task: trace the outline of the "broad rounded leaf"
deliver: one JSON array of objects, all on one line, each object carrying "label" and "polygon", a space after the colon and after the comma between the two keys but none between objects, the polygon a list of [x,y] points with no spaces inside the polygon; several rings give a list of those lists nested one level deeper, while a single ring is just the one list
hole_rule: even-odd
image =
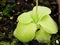
[{"label": "broad rounded leaf", "polygon": [[32,16],[33,20],[38,21],[38,18],[40,18],[40,20],[43,16],[48,15],[52,12],[51,11],[48,7],[40,6],[38,6],[37,15],[36,12],[36,6],[35,6],[32,11]]},{"label": "broad rounded leaf", "polygon": [[[39,17],[41,18],[41,16],[48,15],[52,12],[51,11],[48,7],[41,6],[38,6],[38,8],[37,12]],[[35,6],[32,11],[33,11],[33,14],[36,15],[36,6]]]},{"label": "broad rounded leaf", "polygon": [[[51,11],[48,7],[42,6],[38,6],[38,14],[42,15],[46,15],[51,13]],[[33,9],[33,12],[36,13],[36,5]]]},{"label": "broad rounded leaf", "polygon": [[[49,15],[51,12],[52,11],[48,8],[43,6],[38,6],[38,10],[36,15],[36,7],[33,8],[33,10],[22,14],[19,16],[18,16],[17,20],[19,21],[16,28],[14,32],[14,36],[18,39],[23,42],[28,42],[35,38],[35,39],[39,41],[40,42],[49,42],[51,37],[51,34],[53,34],[57,33],[58,28],[56,23],[54,21]],[[40,30],[36,32],[37,28],[40,28]],[[35,36],[36,36],[37,37],[35,37]]]},{"label": "broad rounded leaf", "polygon": [[45,32],[43,28],[40,29],[40,30],[36,32],[36,36],[35,39],[39,42],[46,43],[50,41],[51,35],[49,33]]},{"label": "broad rounded leaf", "polygon": [[16,30],[14,32],[14,36],[18,39],[23,42],[27,42],[32,40],[35,36],[35,33],[37,29],[35,24],[33,23],[27,24],[27,25],[20,23],[19,22],[19,26],[18,28],[18,24]]},{"label": "broad rounded leaf", "polygon": [[31,13],[33,12],[29,11],[29,12],[22,13],[20,16],[19,15],[17,20],[22,23],[28,23],[32,22]]},{"label": "broad rounded leaf", "polygon": [[52,18],[48,15],[45,16],[41,19],[38,21],[38,24],[42,25],[40,26],[44,28],[44,32],[45,31],[48,33],[52,34],[56,34],[58,32],[58,28],[57,25]]}]

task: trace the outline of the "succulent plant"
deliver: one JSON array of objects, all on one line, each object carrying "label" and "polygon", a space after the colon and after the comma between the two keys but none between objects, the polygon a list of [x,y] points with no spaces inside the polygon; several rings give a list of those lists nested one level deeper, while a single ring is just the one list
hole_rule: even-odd
[{"label": "succulent plant", "polygon": [[[50,40],[51,37],[51,34],[56,34],[58,29],[57,25],[54,21],[50,16],[49,14],[51,13],[50,9],[46,7],[43,7],[43,6],[38,6],[38,12],[37,13],[38,15],[37,16],[38,16],[38,18],[36,18],[35,14],[36,15],[36,7],[34,7],[32,11],[26,12],[22,14],[20,16],[18,16],[17,21],[18,21],[18,23],[16,28],[14,32],[14,35],[17,39],[19,39],[20,41],[22,41],[22,42],[27,42],[30,41],[35,38],[37,40],[40,42],[41,41],[43,42],[44,41],[44,42],[47,41],[48,42]],[[37,29],[41,29],[37,31]],[[36,20],[38,21],[36,22]],[[37,19],[38,19],[38,20]]]},{"label": "succulent plant", "polygon": [[[20,41],[25,43],[25,42],[28,42],[34,39],[37,40],[38,42],[49,42],[51,37],[51,34],[56,34],[58,32],[58,28],[57,25],[54,20],[50,17],[51,10],[48,7],[44,7],[44,6],[38,6],[38,2],[35,7],[30,11],[29,12],[26,12],[20,15],[20,16],[18,16],[17,21],[18,21],[18,23],[16,28],[14,32],[14,36],[21,41]],[[38,0],[37,0],[36,3]],[[39,29],[39,30],[38,29]],[[38,30],[38,31],[37,31]]]}]

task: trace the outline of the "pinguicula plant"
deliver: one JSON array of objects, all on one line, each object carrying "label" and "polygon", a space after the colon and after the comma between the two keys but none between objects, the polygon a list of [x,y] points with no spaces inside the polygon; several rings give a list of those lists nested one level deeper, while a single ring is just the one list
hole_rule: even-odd
[{"label": "pinguicula plant", "polygon": [[[39,42],[48,43],[50,40],[52,34],[56,34],[58,31],[58,27],[54,20],[51,18],[49,14],[51,13],[51,10],[47,7],[42,6],[38,6],[38,0],[36,0],[36,5],[31,11],[27,12],[24,13],[19,16],[18,17],[17,19],[18,23],[16,28],[14,32],[14,36],[21,41],[21,42],[26,43],[34,39],[35,40],[37,40]],[[38,31],[38,29],[39,29],[39,30]]]}]

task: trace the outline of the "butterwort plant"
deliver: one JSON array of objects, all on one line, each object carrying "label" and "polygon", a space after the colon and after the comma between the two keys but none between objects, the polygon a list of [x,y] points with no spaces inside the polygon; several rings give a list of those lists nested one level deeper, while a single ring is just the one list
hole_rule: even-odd
[{"label": "butterwort plant", "polygon": [[[37,40],[39,42],[48,43],[50,40],[52,34],[56,34],[58,31],[58,27],[54,20],[52,19],[50,15],[51,11],[48,7],[42,6],[38,6],[38,0],[36,0],[36,5],[31,11],[23,13],[20,15],[19,15],[17,19],[18,23],[16,28],[14,32],[14,36],[19,40],[24,43],[26,43],[34,39],[35,40]],[[38,29],[39,29],[39,30],[38,31]]]}]

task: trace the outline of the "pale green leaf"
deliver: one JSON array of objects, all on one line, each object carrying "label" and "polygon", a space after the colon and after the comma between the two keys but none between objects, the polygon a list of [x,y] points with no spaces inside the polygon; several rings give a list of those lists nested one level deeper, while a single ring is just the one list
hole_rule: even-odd
[{"label": "pale green leaf", "polygon": [[28,23],[32,22],[31,13],[33,12],[29,11],[29,12],[22,13],[20,16],[19,15],[17,20],[22,23]]},{"label": "pale green leaf", "polygon": [[[51,13],[51,11],[48,7],[42,6],[38,6],[38,14],[41,15],[46,15]],[[36,13],[36,5],[33,9],[33,12]]]},{"label": "pale green leaf", "polygon": [[36,24],[32,23],[26,25],[19,22],[15,31],[14,32],[14,36],[18,39],[23,42],[27,42],[32,40],[35,36],[35,33],[37,29],[36,26]]},{"label": "pale green leaf", "polygon": [[45,31],[48,33],[52,34],[56,34],[58,32],[58,28],[57,25],[52,18],[48,15],[45,16],[41,19],[38,21],[38,24],[42,25],[40,26],[44,28],[44,32]]},{"label": "pale green leaf", "polygon": [[45,43],[49,42],[50,41],[51,35],[49,33],[45,32],[43,28],[40,28],[40,30],[36,32],[36,37],[35,38],[38,42]]},{"label": "pale green leaf", "polygon": [[[37,9],[38,13],[37,11],[38,15],[36,15],[40,18],[46,15],[48,15],[52,12],[51,11],[48,7],[40,6],[38,6],[38,11]],[[33,13],[33,15],[31,16],[35,17],[36,13],[36,6],[35,6],[32,11]]]},{"label": "pale green leaf", "polygon": [[[28,42],[35,38],[37,40],[40,42],[49,42],[51,37],[50,33],[51,34],[53,34],[57,33],[58,28],[56,23],[54,21],[49,15],[51,12],[52,11],[48,8],[43,6],[38,6],[38,11],[36,15],[36,7],[33,8],[33,10],[22,14],[19,16],[18,17],[17,21],[18,20],[19,21],[17,25],[17,27],[14,32],[14,36],[18,39],[23,42]],[[36,32],[37,28],[40,28],[40,30]],[[33,22],[34,22],[34,23],[33,24]]]}]

